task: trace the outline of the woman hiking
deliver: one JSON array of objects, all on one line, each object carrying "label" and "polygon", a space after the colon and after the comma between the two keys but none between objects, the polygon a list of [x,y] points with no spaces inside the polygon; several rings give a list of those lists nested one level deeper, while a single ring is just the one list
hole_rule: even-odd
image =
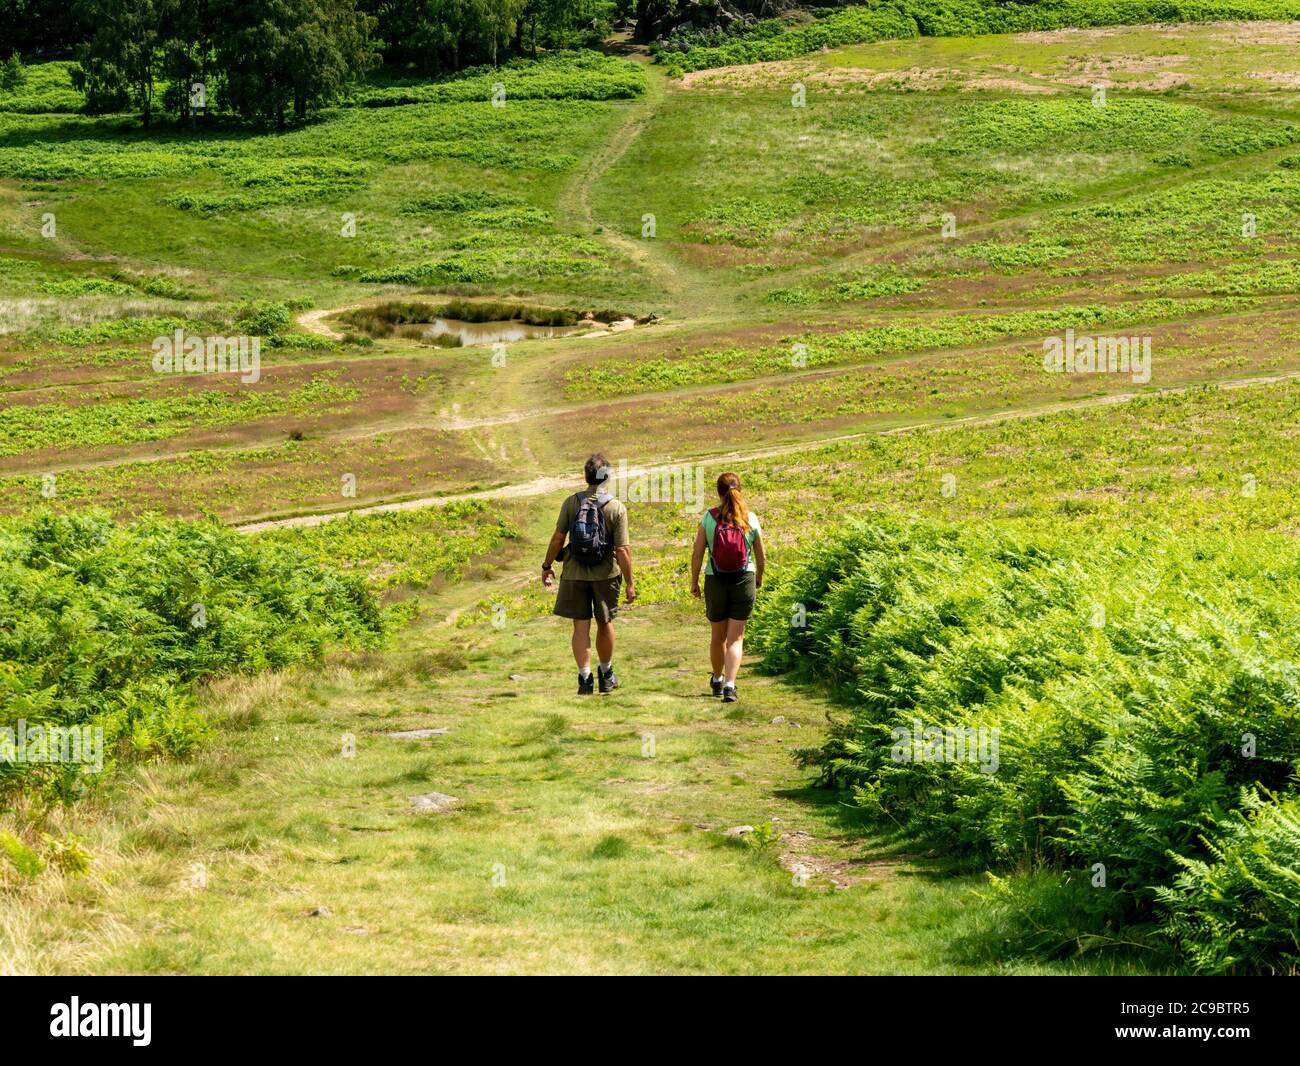
[{"label": "woman hiking", "polygon": [[735,702],[737,698],[736,679],[742,658],[745,627],[754,607],[757,589],[762,587],[766,559],[759,521],[749,510],[741,490],[740,477],[727,471],[716,481],[720,504],[702,516],[695,540],[691,566],[692,596],[701,597],[700,570],[707,548],[709,560],[706,566],[703,590],[707,617],[712,627],[710,653],[712,670],[710,684],[714,696],[721,696],[724,702]]}]

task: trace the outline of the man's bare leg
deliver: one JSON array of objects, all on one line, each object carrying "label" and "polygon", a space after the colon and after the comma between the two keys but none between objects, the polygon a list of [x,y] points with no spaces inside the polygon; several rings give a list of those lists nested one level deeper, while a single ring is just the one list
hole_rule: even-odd
[{"label": "man's bare leg", "polygon": [[591,674],[590,619],[574,619],[571,646],[575,661],[581,675]]},{"label": "man's bare leg", "polygon": [[615,646],[614,625],[613,621],[607,622],[597,621],[597,632],[596,645],[600,663],[611,663]]}]

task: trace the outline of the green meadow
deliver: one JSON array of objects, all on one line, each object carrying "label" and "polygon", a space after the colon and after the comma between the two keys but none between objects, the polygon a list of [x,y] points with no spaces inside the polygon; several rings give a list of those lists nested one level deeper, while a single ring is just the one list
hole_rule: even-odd
[{"label": "green meadow", "polygon": [[[102,769],[0,761],[0,973],[1288,974],[1300,967],[1299,653],[1294,448],[1300,404],[1300,11],[1253,0],[1219,7],[1114,5],[873,4],[641,46],[624,34],[456,73],[381,68],[282,131],[219,113],[206,122],[86,109],[64,59],[28,60],[23,83],[0,88],[0,724],[102,730]],[[628,502],[639,597],[619,616],[616,693],[577,697],[565,624],[536,576],[557,509],[595,450],[634,469],[688,471],[700,496]],[[738,472],[770,555],[735,705],[708,696],[707,625],[689,590],[690,545],[717,475]],[[997,729],[1001,766],[892,757],[896,729]],[[176,336],[258,339],[257,380],[212,364],[158,373],[160,343]],[[1064,336],[1120,338],[1136,363],[1053,373],[1043,353]],[[486,331],[484,343],[457,343],[433,328],[453,312]]]}]

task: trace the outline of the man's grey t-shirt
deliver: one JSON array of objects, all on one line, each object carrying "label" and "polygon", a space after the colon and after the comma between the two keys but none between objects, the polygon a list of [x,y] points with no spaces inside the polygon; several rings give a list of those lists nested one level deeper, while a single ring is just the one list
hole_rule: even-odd
[{"label": "man's grey t-shirt", "polygon": [[[586,566],[566,557],[561,574],[561,579],[598,581],[612,578],[620,573],[615,553],[612,549],[605,562],[596,566]],[[615,548],[629,544],[627,513],[623,503],[616,499],[611,499],[604,506],[603,511],[610,544]],[[565,499],[560,511],[556,526],[556,532],[561,532],[568,536],[579,509],[578,494],[572,494]],[[600,487],[588,487],[583,494],[591,498],[596,497],[601,491]]]}]

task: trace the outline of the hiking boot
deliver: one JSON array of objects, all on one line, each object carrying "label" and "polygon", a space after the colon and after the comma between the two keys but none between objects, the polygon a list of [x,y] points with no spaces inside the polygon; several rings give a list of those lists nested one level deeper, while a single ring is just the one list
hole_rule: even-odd
[{"label": "hiking boot", "polygon": [[716,679],[710,674],[710,684],[712,695],[715,697],[719,697],[723,695],[724,682],[720,679]]},{"label": "hiking boot", "polygon": [[585,677],[581,674],[579,675],[577,695],[589,695],[594,693],[595,683],[595,679],[594,675],[589,673]]},{"label": "hiking boot", "polygon": [[599,692],[604,693],[611,692],[620,685],[612,667],[607,670],[603,667],[598,667],[597,675]]},{"label": "hiking boot", "polygon": [[724,684],[722,692],[722,701],[725,703],[736,702],[738,698],[737,691],[735,684]]}]

